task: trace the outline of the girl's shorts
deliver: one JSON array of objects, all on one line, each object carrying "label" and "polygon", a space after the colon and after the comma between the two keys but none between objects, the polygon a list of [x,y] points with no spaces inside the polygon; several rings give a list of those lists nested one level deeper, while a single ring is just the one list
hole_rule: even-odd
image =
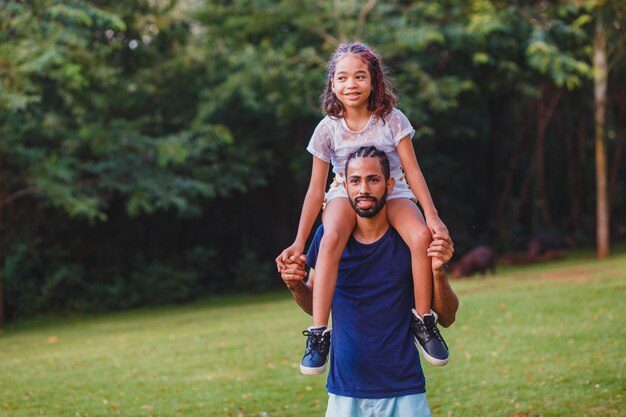
[{"label": "girl's shorts", "polygon": [[333,394],[329,394],[328,405],[325,417],[431,417],[431,413],[424,393],[391,398],[377,399],[366,399],[346,397]]}]

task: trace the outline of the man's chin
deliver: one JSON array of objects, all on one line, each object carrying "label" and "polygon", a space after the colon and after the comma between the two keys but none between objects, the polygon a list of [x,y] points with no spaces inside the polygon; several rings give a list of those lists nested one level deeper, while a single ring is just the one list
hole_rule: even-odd
[{"label": "man's chin", "polygon": [[360,217],[365,218],[371,218],[376,216],[376,215],[379,211],[374,208],[367,210],[361,210],[359,209],[355,210],[357,215]]},{"label": "man's chin", "polygon": [[374,204],[369,207],[365,208],[363,208],[356,206],[353,207],[356,213],[359,217],[366,218],[371,218],[376,216],[380,211],[381,207],[377,206],[379,205]]}]

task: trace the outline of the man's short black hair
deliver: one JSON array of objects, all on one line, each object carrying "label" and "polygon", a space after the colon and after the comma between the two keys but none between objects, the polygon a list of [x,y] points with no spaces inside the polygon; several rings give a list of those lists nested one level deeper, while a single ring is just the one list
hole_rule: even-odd
[{"label": "man's short black hair", "polygon": [[345,172],[347,177],[347,173],[349,165],[352,159],[359,158],[376,158],[379,162],[385,178],[385,180],[389,180],[390,176],[390,168],[389,161],[385,153],[373,146],[369,146],[365,147],[362,147],[351,153],[348,157],[345,164]]}]

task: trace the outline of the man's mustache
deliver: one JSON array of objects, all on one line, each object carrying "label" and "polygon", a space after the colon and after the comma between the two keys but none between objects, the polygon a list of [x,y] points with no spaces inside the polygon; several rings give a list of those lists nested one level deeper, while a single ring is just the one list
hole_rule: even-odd
[{"label": "man's mustache", "polygon": [[366,200],[377,201],[377,198],[372,196],[357,196],[355,199],[355,201]]}]

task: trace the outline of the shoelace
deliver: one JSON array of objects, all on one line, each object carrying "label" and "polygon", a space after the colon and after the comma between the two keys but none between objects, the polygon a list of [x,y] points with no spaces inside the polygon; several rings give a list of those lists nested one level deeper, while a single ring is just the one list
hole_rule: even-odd
[{"label": "shoelace", "polygon": [[448,349],[447,344],[441,335],[437,326],[436,327],[436,322],[429,323],[429,325],[420,321],[416,320],[411,323],[411,327],[415,329],[416,332],[424,333],[426,335],[425,342],[427,342],[433,336],[438,340],[443,343],[447,350]]},{"label": "shoelace", "polygon": [[434,335],[439,341],[443,343],[446,348],[447,349],[448,349],[447,344],[441,335],[437,326],[436,327],[436,322],[432,322],[432,325],[428,326],[424,325],[424,328],[428,329],[430,334],[434,334]]},{"label": "shoelace", "polygon": [[305,330],[301,333],[305,336],[309,338],[305,352],[305,354],[309,354],[314,349],[319,351],[325,354],[324,343],[324,334],[322,333],[312,332],[308,330]]}]

